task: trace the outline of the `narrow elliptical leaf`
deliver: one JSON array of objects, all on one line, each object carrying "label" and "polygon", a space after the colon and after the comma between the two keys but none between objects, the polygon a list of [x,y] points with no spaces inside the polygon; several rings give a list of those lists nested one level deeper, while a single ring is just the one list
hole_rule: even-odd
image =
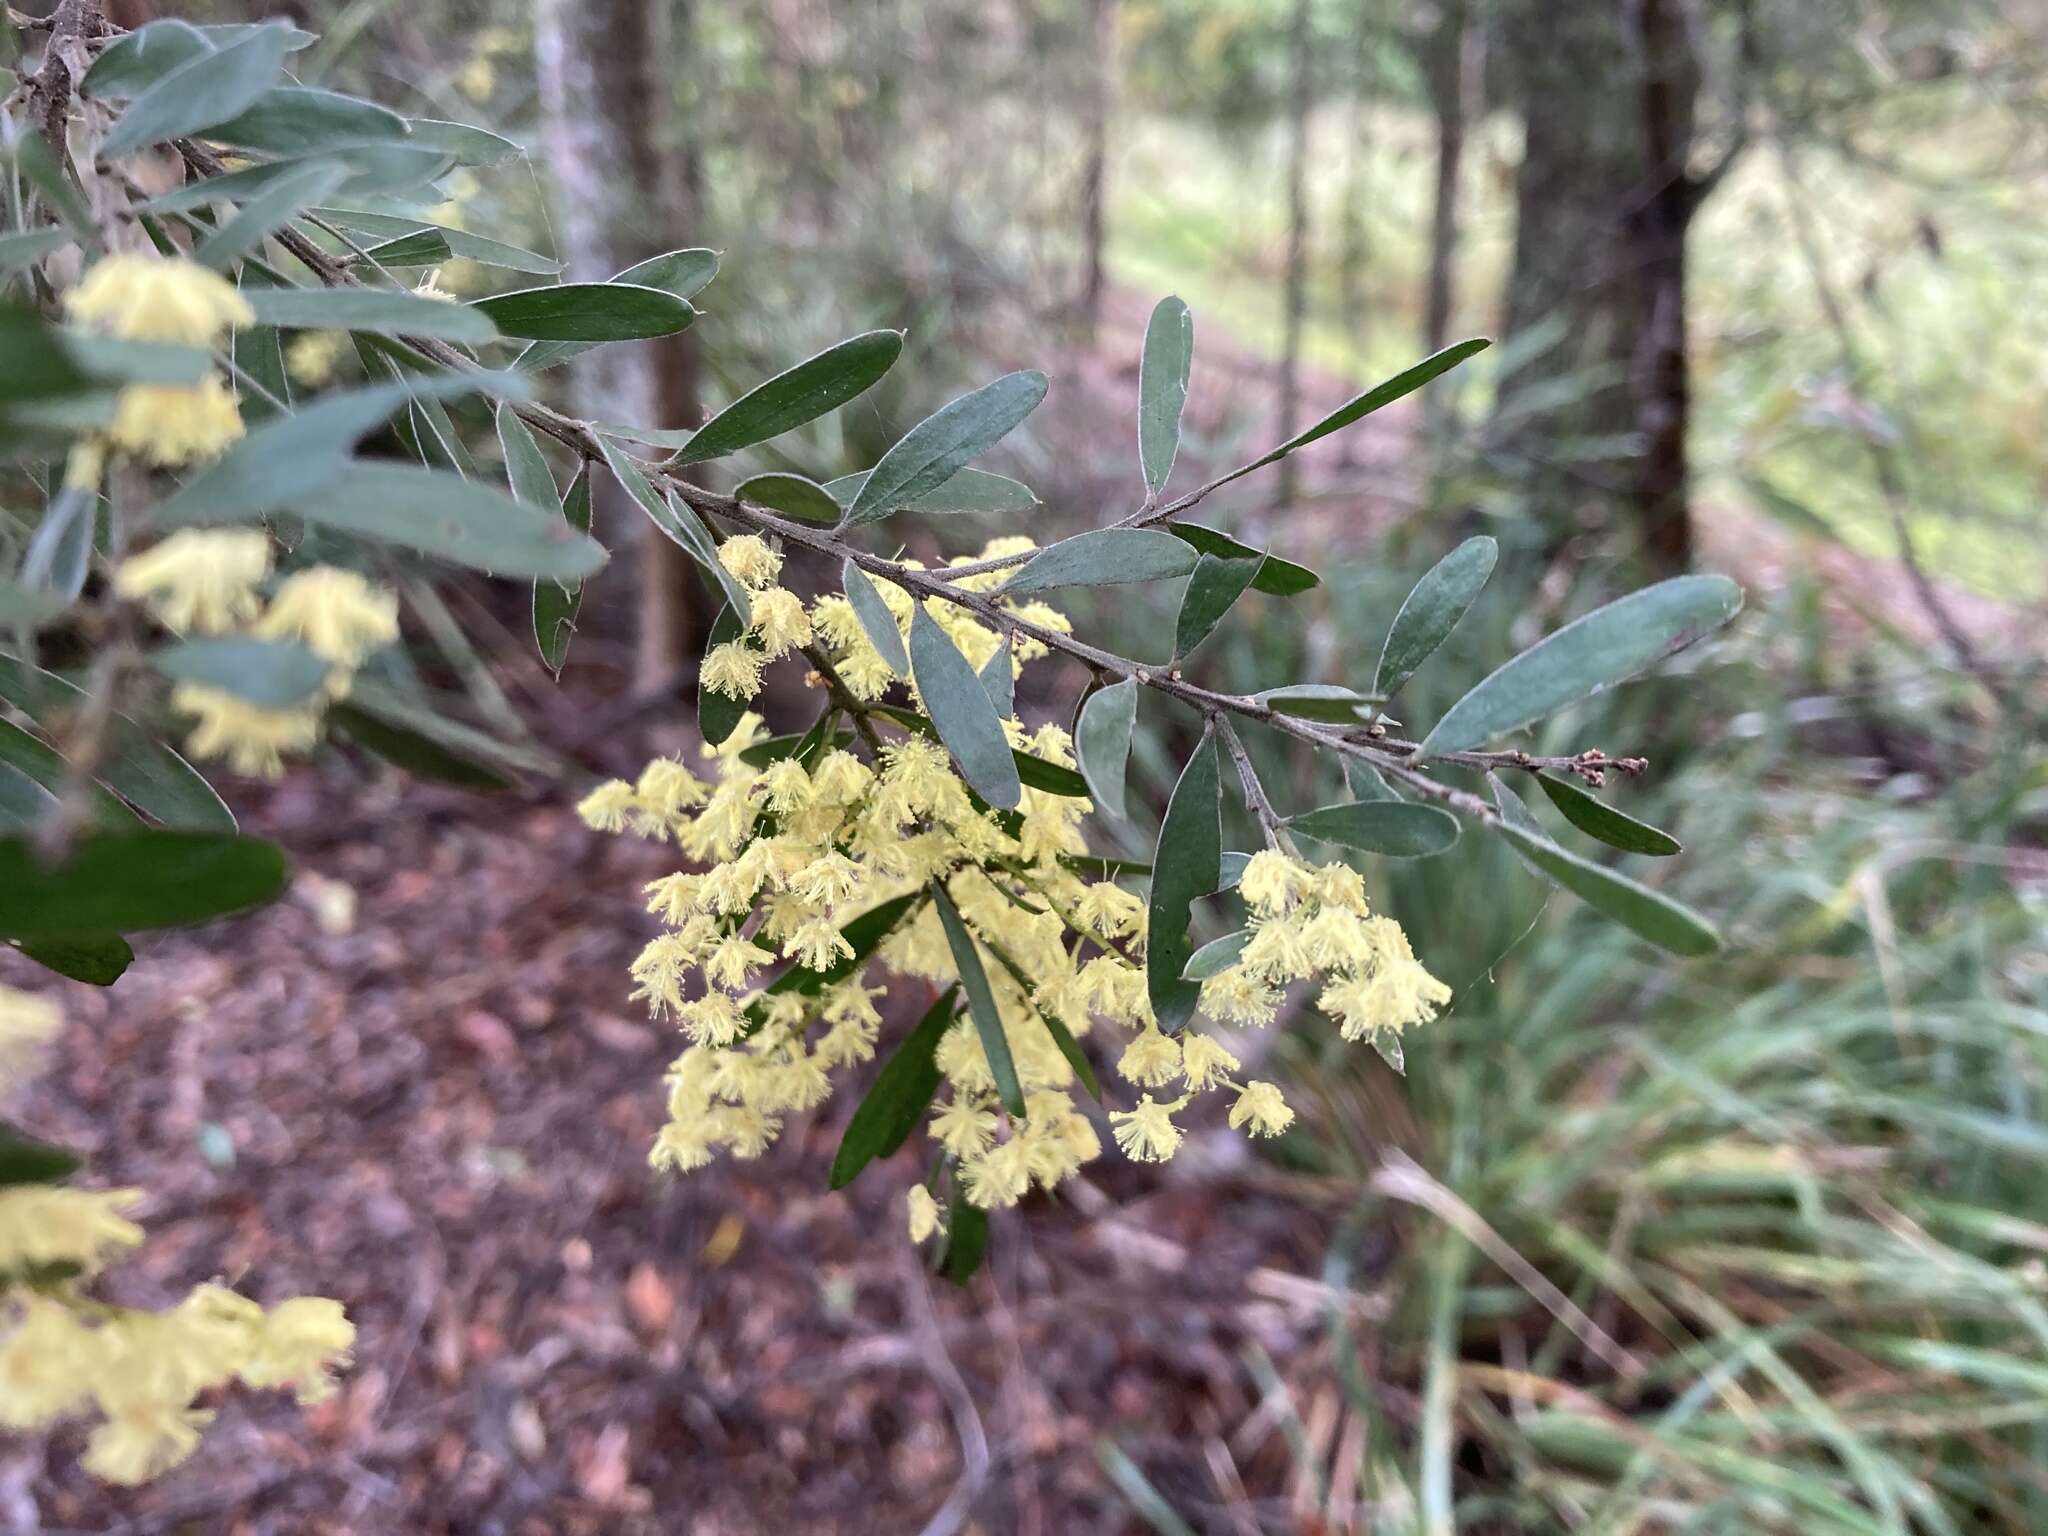
[{"label": "narrow elliptical leaf", "polygon": [[952,401],[913,428],[889,450],[868,474],[847,512],[846,524],[853,527],[872,522],[940,487],[972,459],[993,447],[1037,407],[1047,392],[1047,377],[1034,370],[1011,373]]},{"label": "narrow elliptical leaf", "polygon": [[712,460],[767,440],[811,422],[854,399],[878,382],[900,357],[904,340],[903,332],[877,329],[843,341],[757,386],[710,419],[675,456],[679,466]]},{"label": "narrow elliptical leaf", "polygon": [[1135,679],[1128,678],[1092,693],[1082,706],[1075,734],[1076,755],[1090,795],[1099,809],[1118,821],[1126,820],[1126,779],[1139,687]]},{"label": "narrow elliptical leaf", "polygon": [[1656,856],[1669,856],[1682,852],[1682,845],[1668,834],[1617,809],[1571,781],[1540,772],[1538,780],[1550,800],[1577,829],[1618,850]]},{"label": "narrow elliptical leaf", "polygon": [[1731,620],[1742,608],[1742,590],[1725,576],[1703,575],[1674,578],[1623,597],[1560,628],[1495,671],[1450,708],[1421,743],[1420,757],[1472,749],[1634,676]]},{"label": "narrow elliptical leaf", "polygon": [[1142,472],[1150,495],[1156,498],[1165,486],[1177,454],[1181,432],[1181,420],[1190,381],[1194,326],[1187,305],[1175,295],[1160,299],[1150,318],[1142,350],[1139,392],[1139,442]]},{"label": "narrow elliptical leaf", "polygon": [[850,558],[842,565],[842,584],[844,592],[870,642],[898,677],[907,677],[910,673],[910,662],[897,621],[869,577]]},{"label": "narrow elliptical leaf", "polygon": [[1002,1019],[972,934],[942,884],[934,881],[930,889],[982,1045],[999,1098],[1012,1116],[1022,1120],[1025,1112],[1022,1090]]},{"label": "narrow elliptical leaf", "polygon": [[1015,809],[1021,797],[1021,783],[1008,741],[980,678],[921,603],[913,611],[909,649],[913,675],[939,737],[955,760],[968,784],[996,809]]},{"label": "narrow elliptical leaf", "polygon": [[1168,805],[1154,857],[1146,956],[1148,995],[1161,1031],[1173,1035],[1191,1019],[1199,997],[1200,986],[1182,976],[1193,952],[1188,933],[1192,902],[1217,890],[1221,882],[1220,781],[1219,747],[1213,731],[1207,733],[1183,770]]},{"label": "narrow elliptical leaf", "polygon": [[883,1066],[848,1124],[830,1170],[830,1187],[845,1188],[871,1160],[890,1156],[900,1149],[932,1100],[942,1077],[933,1058],[940,1040],[953,1021],[957,988],[947,987]]},{"label": "narrow elliptical leaf", "polygon": [[1384,645],[1374,691],[1391,698],[1453,631],[1487,582],[1496,562],[1499,546],[1491,537],[1479,536],[1463,541],[1418,580],[1394,618]]}]

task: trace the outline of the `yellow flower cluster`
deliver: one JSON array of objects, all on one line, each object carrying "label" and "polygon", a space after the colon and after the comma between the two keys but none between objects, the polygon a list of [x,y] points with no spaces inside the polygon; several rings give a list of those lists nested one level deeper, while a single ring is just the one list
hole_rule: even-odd
[{"label": "yellow flower cluster", "polygon": [[0,986],[0,1092],[4,1092],[15,1083],[33,1076],[41,1067],[45,1048],[58,1032],[61,1020],[55,1005],[33,995]]},{"label": "yellow flower cluster", "polygon": [[286,369],[293,381],[309,389],[321,388],[331,382],[350,344],[347,332],[329,330],[302,331],[285,347],[284,358]]},{"label": "yellow flower cluster", "polygon": [[[819,598],[811,613],[813,626],[850,693],[865,702],[881,698],[895,679],[892,670],[870,641],[847,597],[835,594]],[[926,600],[926,610],[978,672],[1003,644],[1002,637],[958,607],[936,598]],[[1003,601],[1003,610],[1027,622],[1060,633],[1072,632],[1067,617],[1043,601]],[[977,557],[957,557],[952,564],[966,564],[1026,553],[1037,546],[1027,537],[1005,537],[992,540]],[[915,600],[895,583],[879,578],[873,584],[906,634]],[[1044,643],[1018,631],[1011,638],[1013,674],[1047,653]],[[959,578],[955,584],[966,591],[997,593],[1015,567]]]},{"label": "yellow flower cluster", "polygon": [[[1143,969],[1146,906],[1108,878],[1089,880],[1079,823],[1091,804],[1026,787],[1016,813],[993,813],[973,796],[939,745],[918,735],[883,741],[877,716],[865,716],[869,761],[821,729],[787,755],[762,761],[760,720],[749,711],[727,741],[704,749],[717,771],[709,783],[672,758],[651,762],[636,782],[612,781],[589,793],[578,809],[592,829],[673,841],[703,872],[675,872],[647,886],[648,907],[664,926],[631,967],[639,998],[689,1040],[668,1073],[669,1117],[649,1157],[656,1167],[693,1171],[721,1153],[757,1157],[778,1137],[786,1117],[825,1103],[840,1075],[875,1055],[884,972],[924,981],[928,1000],[962,979],[933,891],[942,887],[967,927],[995,1004],[1026,1112],[1005,1111],[979,1025],[961,999],[933,1054],[942,1085],[928,1118],[954,1193],[983,1209],[1013,1205],[1034,1187],[1052,1188],[1102,1151],[1096,1126],[1077,1103],[1073,1044],[1106,1019],[1129,1032],[1116,1057],[1119,1075],[1143,1092],[1131,1108],[1109,1110],[1111,1135],[1130,1158],[1166,1160],[1184,1137],[1174,1118],[1200,1094],[1228,1090],[1232,1128],[1275,1136],[1294,1118],[1274,1083],[1237,1080],[1240,1064],[1221,1040],[1196,1030],[1165,1036],[1151,1013]],[[1302,889],[1275,906],[1270,892],[1276,853],[1254,859],[1245,895],[1272,934],[1209,995],[1212,1015],[1237,1023],[1269,1021],[1282,982],[1309,973],[1274,951],[1303,919],[1346,979],[1429,997],[1437,984],[1413,962],[1395,924],[1367,914],[1357,874],[1342,867],[1301,873]],[[751,699],[766,659],[814,637],[856,700],[875,700],[897,680],[841,594],[824,595],[807,612],[777,586],[781,554],[748,535],[722,545],[724,566],[754,597],[752,632],[707,657],[703,686]],[[957,606],[932,599],[926,609],[977,669],[998,651],[1001,636]],[[1013,717],[1004,727],[1019,750],[1071,767],[1072,741],[1056,724],[1029,731]],[[914,1241],[945,1230],[944,1207],[928,1184],[908,1193],[907,1219]],[[885,938],[857,954],[844,930],[894,903],[900,910]],[[901,628],[908,625],[914,599],[891,583],[876,583]],[[1036,601],[1016,609],[1048,627],[1067,627],[1057,612]],[[1262,1008],[1245,1008],[1231,988],[1256,977]],[[1391,1028],[1427,1014],[1372,1005]],[[999,540],[982,558],[1030,548],[1028,540]],[[1045,648],[1018,642],[1011,655],[1019,668]],[[966,579],[989,591],[1005,579],[998,571]],[[1413,973],[1376,960],[1396,947]],[[764,988],[762,974],[781,961],[788,965]]]},{"label": "yellow flower cluster", "polygon": [[1430,1022],[1452,993],[1416,960],[1404,929],[1392,918],[1370,914],[1360,874],[1342,863],[1311,867],[1281,851],[1268,848],[1249,859],[1238,887],[1249,912],[1249,938],[1236,963],[1202,983],[1201,1007],[1213,1017],[1233,1023],[1263,1025],[1273,1018],[1286,985],[1320,974],[1324,980],[1316,1005],[1338,1021],[1344,1039],[1398,1037],[1409,1026]]},{"label": "yellow flower cluster", "polygon": [[[254,313],[235,287],[220,275],[185,258],[123,252],[99,260],[64,298],[68,312],[80,323],[117,338],[211,349],[227,329],[254,323]],[[220,373],[210,371],[194,384],[130,384],[121,390],[107,438],[114,448],[158,467],[175,467],[215,456],[244,433],[235,398]]]},{"label": "yellow flower cluster", "polygon": [[348,694],[354,673],[372,651],[395,640],[399,634],[397,596],[349,570],[314,566],[284,577],[266,602],[260,589],[271,573],[272,551],[268,536],[260,530],[181,530],[118,566],[113,585],[119,595],[145,604],[160,623],[180,634],[246,633],[256,638],[301,645],[330,666],[323,688],[301,704],[286,709],[266,708],[225,689],[186,681],[173,689],[172,704],[196,720],[187,747],[199,757],[225,757],[237,772],[274,778],[282,772],[283,754],[311,747],[327,704]]},{"label": "yellow flower cluster", "polygon": [[[220,1285],[204,1284],[162,1313],[104,1305],[88,1296],[87,1286],[111,1260],[140,1244],[143,1232],[123,1214],[142,1198],[136,1189],[90,1191],[26,1182],[0,1188],[0,1429],[31,1432],[89,1412],[100,1416],[88,1439],[83,1465],[106,1481],[133,1485],[157,1476],[190,1455],[212,1414],[193,1405],[201,1395],[235,1380],[256,1389],[291,1388],[308,1404],[332,1391],[330,1372],[348,1363],[355,1332],[337,1301],[318,1297],[294,1298],[268,1310]],[[55,1009],[35,998],[0,990],[0,1089],[17,1083],[23,1045],[39,1049],[56,1030]]]}]

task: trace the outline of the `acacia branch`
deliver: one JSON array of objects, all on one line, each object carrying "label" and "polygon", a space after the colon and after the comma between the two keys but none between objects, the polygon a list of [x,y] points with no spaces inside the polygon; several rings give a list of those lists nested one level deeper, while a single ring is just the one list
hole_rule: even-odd
[{"label": "acacia branch", "polygon": [[[794,521],[764,507],[699,486],[662,464],[633,456],[631,462],[654,484],[664,485],[695,513],[754,532],[768,534],[833,561],[846,561],[898,585],[919,599],[935,598],[965,610],[1000,632],[1021,634],[1102,674],[1134,681],[1198,711],[1212,724],[1245,719],[1339,756],[1361,761],[1404,784],[1414,793],[1488,825],[1501,820],[1491,803],[1424,773],[1415,744],[1359,737],[1352,727],[1326,725],[1280,712],[1255,697],[1221,692],[1189,682],[1175,669],[1141,664],[1019,615],[1002,605],[1000,590],[991,596],[958,585],[967,577],[1020,564],[1029,554],[925,571],[848,543],[844,526],[830,529]],[[1611,760],[1594,750],[1571,758],[1537,758],[1520,752],[1458,752],[1435,760],[1482,771],[1500,767],[1570,771],[1598,786],[1608,765],[1634,775],[1647,766],[1641,759]],[[511,401],[520,420],[592,461],[604,459],[605,449],[592,425],[534,401]],[[368,286],[352,270],[288,225],[276,232],[280,243],[326,286]],[[1230,471],[1162,506],[1138,509],[1114,527],[1152,527],[1184,514],[1219,488],[1257,469],[1257,462]],[[870,711],[851,695],[818,646],[800,648],[834,699],[874,743]],[[406,337],[402,343],[420,358],[459,373],[484,372],[475,359],[436,338]],[[205,176],[224,169],[218,157],[202,145],[181,139],[177,148],[190,166]],[[1279,819],[1260,788],[1256,798],[1275,825]],[[1231,730],[1226,738],[1235,755],[1243,749]]]}]

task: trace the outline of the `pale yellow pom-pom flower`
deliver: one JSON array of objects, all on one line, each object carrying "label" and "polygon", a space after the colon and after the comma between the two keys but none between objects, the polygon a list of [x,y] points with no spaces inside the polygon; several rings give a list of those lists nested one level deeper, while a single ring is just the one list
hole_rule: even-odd
[{"label": "pale yellow pom-pom flower", "polygon": [[33,1075],[39,1068],[44,1048],[57,1034],[61,1026],[61,1012],[46,999],[0,985],[0,1092]]},{"label": "pale yellow pom-pom flower", "polygon": [[1239,1060],[1212,1036],[1191,1032],[1185,1038],[1182,1049],[1181,1073],[1190,1091],[1201,1091],[1215,1085],[1240,1067]]},{"label": "pale yellow pom-pom flower", "polygon": [[627,829],[628,818],[641,808],[634,786],[622,780],[612,780],[600,785],[585,796],[576,807],[578,816],[590,830],[607,833],[620,833]]},{"label": "pale yellow pom-pom flower", "polygon": [[1129,1081],[1150,1087],[1164,1086],[1182,1071],[1182,1050],[1176,1041],[1164,1035],[1155,1027],[1148,1027],[1132,1039],[1118,1061],[1118,1072]]},{"label": "pale yellow pom-pom flower", "polygon": [[25,1183],[0,1190],[0,1273],[35,1265],[72,1264],[88,1274],[96,1273],[113,1254],[140,1244],[142,1229],[121,1214],[143,1198],[140,1189],[88,1191]]},{"label": "pale yellow pom-pom flower", "polygon": [[737,640],[716,645],[705,657],[700,673],[700,686],[713,692],[741,701],[752,700],[760,691],[765,658],[761,652]]},{"label": "pale yellow pom-pom flower", "polygon": [[942,1216],[937,1203],[929,1190],[923,1185],[913,1185],[906,1196],[908,1232],[913,1243],[922,1243],[943,1228]]},{"label": "pale yellow pom-pom flower", "polygon": [[308,1296],[288,1299],[269,1311],[255,1332],[253,1353],[238,1366],[237,1373],[247,1385],[257,1388],[291,1388],[303,1406],[325,1399],[333,1390],[331,1372],[351,1364],[355,1329],[338,1301],[326,1297]]},{"label": "pale yellow pom-pom flower", "polygon": [[307,709],[274,710],[257,705],[233,693],[203,684],[183,683],[172,690],[172,707],[195,718],[195,724],[187,739],[187,750],[200,758],[225,758],[236,773],[273,780],[282,774],[285,753],[309,750],[318,737],[319,715]]},{"label": "pale yellow pom-pom flower", "polygon": [[1137,1107],[1130,1111],[1110,1111],[1110,1118],[1116,1142],[1128,1157],[1141,1161],[1167,1161],[1179,1147],[1183,1134],[1171,1119],[1171,1110],[1178,1106],[1157,1103],[1149,1094],[1142,1097]]},{"label": "pale yellow pom-pom flower", "polygon": [[1267,915],[1277,913],[1292,905],[1304,892],[1311,880],[1310,872],[1296,860],[1276,849],[1268,848],[1253,855],[1242,873],[1239,888],[1242,899],[1257,912]]},{"label": "pale yellow pom-pom flower", "polygon": [[293,573],[282,582],[255,627],[255,633],[265,638],[296,641],[335,666],[353,672],[370,653],[397,640],[400,631],[397,594],[376,585],[356,572],[335,567],[318,566]]},{"label": "pale yellow pom-pom flower", "polygon": [[24,1298],[18,1322],[0,1341],[0,1428],[20,1431],[40,1428],[83,1407],[100,1358],[97,1337],[63,1303],[30,1294]]},{"label": "pale yellow pom-pom flower", "polygon": [[260,601],[255,587],[270,570],[271,548],[267,534],[259,530],[183,530],[125,561],[115,570],[114,587],[118,596],[145,602],[158,620],[175,632],[217,633],[233,628],[256,615]]},{"label": "pale yellow pom-pom flower", "polygon": [[328,330],[301,332],[285,349],[285,366],[293,381],[307,388],[320,388],[331,381],[348,344],[346,332]]},{"label": "pale yellow pom-pom flower", "polygon": [[136,1486],[155,1479],[187,1459],[200,1443],[201,1431],[214,1418],[212,1412],[137,1388],[117,1391],[117,1383],[108,1383],[100,1404],[107,1416],[88,1438],[81,1465],[96,1477],[119,1486]]},{"label": "pale yellow pom-pom flower", "polygon": [[135,384],[124,387],[117,398],[116,413],[106,437],[116,448],[155,467],[171,468],[214,458],[245,434],[235,397],[219,375],[209,374],[193,385]]},{"label": "pale yellow pom-pom flower", "polygon": [[757,535],[747,534],[728,539],[718,548],[719,559],[725,570],[749,590],[765,588],[779,576],[784,558]]},{"label": "pale yellow pom-pom flower", "polygon": [[931,1133],[947,1151],[964,1160],[981,1155],[993,1140],[996,1122],[993,1113],[973,1100],[956,1094],[946,1106],[934,1115],[931,1122]]},{"label": "pale yellow pom-pom flower", "polygon": [[75,320],[122,338],[209,348],[227,328],[254,324],[254,312],[232,283],[216,272],[184,258],[141,253],[118,253],[99,260],[65,296],[65,306]]},{"label": "pale yellow pom-pom flower", "polygon": [[1228,1116],[1228,1123],[1232,1129],[1246,1129],[1252,1135],[1267,1137],[1279,1134],[1294,1122],[1294,1112],[1285,1102],[1278,1087],[1270,1082],[1252,1081],[1242,1089]]},{"label": "pale yellow pom-pom flower", "polygon": [[769,659],[779,658],[797,647],[809,643],[812,637],[811,621],[799,596],[784,588],[769,586],[754,593],[751,599],[751,632],[758,638]]}]

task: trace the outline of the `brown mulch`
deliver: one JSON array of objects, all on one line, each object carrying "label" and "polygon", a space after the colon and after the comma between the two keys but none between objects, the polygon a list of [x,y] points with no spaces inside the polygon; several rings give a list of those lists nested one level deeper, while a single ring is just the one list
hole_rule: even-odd
[{"label": "brown mulch", "polygon": [[[107,1490],[75,1469],[76,1433],[0,1442],[0,1528],[30,1532],[890,1532],[937,1528],[997,1532],[1124,1531],[1134,1518],[1097,1464],[1097,1441],[1117,1440],[1199,1529],[1258,1530],[1287,1511],[1295,1466],[1245,1355],[1260,1350],[1288,1381],[1326,1380],[1324,1318],[1333,1304],[1376,1307],[1317,1280],[1342,1195],[1215,1156],[1182,1182],[1103,1160],[1098,1188],[997,1221],[989,1270],[965,1294],[922,1274],[902,1233],[901,1189],[917,1175],[910,1150],[834,1196],[824,1174],[855,1095],[846,1092],[755,1165],[725,1163],[681,1181],[649,1174],[642,1156],[661,1114],[660,1069],[675,1045],[626,1002],[625,965],[649,931],[635,891],[668,862],[661,849],[588,835],[561,802],[488,801],[357,777],[337,763],[242,800],[243,823],[294,850],[298,874],[287,899],[230,925],[142,941],[133,971],[106,992],[57,982],[70,1024],[56,1070],[32,1092],[25,1119],[88,1154],[91,1182],[146,1187],[149,1244],[106,1282],[114,1299],[153,1306],[216,1276],[267,1302],[302,1291],[340,1296],[360,1327],[356,1366],[338,1397],[304,1415],[284,1399],[231,1394],[199,1455],[146,1491]],[[0,982],[45,986],[25,962],[6,956]]]}]

